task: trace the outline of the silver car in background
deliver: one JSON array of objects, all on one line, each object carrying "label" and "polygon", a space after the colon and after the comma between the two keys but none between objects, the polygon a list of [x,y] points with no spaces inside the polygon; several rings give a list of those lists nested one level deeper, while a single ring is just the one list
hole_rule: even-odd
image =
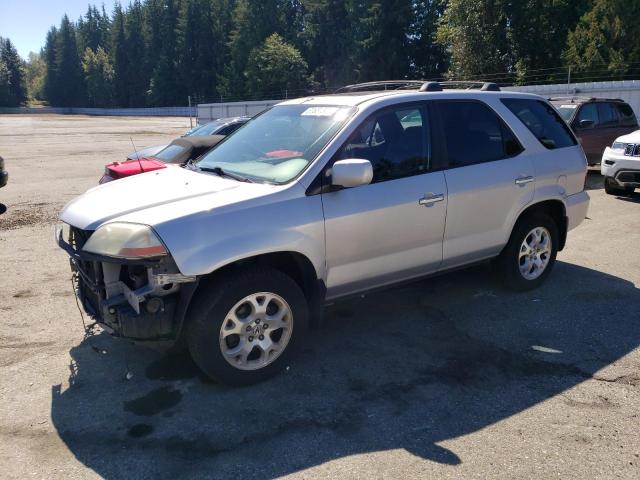
[{"label": "silver car in background", "polygon": [[[218,135],[229,135],[246,123],[251,117],[241,116],[239,117],[234,117],[222,118],[194,127],[186,132],[182,137]],[[170,144],[164,144],[147,147],[133,152],[127,156],[127,160],[136,160],[140,158],[154,157]]]},{"label": "silver car in background", "polygon": [[264,380],[286,366],[311,327],[318,325],[325,302],[482,261],[494,260],[507,287],[520,291],[538,287],[551,272],[558,251],[564,248],[568,232],[584,220],[590,200],[585,190],[586,158],[569,128],[546,99],[530,94],[503,92],[490,83],[476,89],[454,90],[438,83],[399,81],[393,90],[387,82],[348,87],[344,93],[285,101],[260,114],[195,162],[184,167],[146,173],[93,188],[72,201],[61,211],[57,242],[71,257],[76,291],[86,311],[113,335],[143,342],[185,342],[196,363],[209,376],[225,384],[242,385]]}]

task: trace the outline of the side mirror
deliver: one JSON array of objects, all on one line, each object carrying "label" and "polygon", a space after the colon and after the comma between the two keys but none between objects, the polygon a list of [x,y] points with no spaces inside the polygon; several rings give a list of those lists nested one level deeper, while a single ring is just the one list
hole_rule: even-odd
[{"label": "side mirror", "polygon": [[584,119],[579,121],[579,128],[589,128],[593,127],[595,123],[593,120],[588,119]]},{"label": "side mirror", "polygon": [[362,159],[347,159],[337,161],[333,164],[331,176],[331,185],[346,188],[369,184],[372,180],[373,176],[373,169],[370,161]]}]

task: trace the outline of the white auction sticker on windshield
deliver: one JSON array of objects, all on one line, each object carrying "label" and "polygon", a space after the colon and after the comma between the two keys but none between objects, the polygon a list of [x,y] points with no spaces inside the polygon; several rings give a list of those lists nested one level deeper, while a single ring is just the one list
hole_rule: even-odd
[{"label": "white auction sticker on windshield", "polygon": [[313,107],[309,107],[301,113],[301,116],[332,116],[338,111],[338,107],[317,106]]},{"label": "white auction sticker on windshield", "polygon": [[561,105],[560,108],[564,108],[575,109],[577,108],[577,105],[573,104],[569,104],[571,105]]}]

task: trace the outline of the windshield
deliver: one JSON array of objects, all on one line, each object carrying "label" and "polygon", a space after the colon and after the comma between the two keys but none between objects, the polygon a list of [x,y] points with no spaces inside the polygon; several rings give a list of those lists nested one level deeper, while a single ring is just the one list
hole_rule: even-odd
[{"label": "windshield", "polygon": [[185,134],[184,136],[204,136],[212,134],[216,130],[226,124],[222,122],[213,121],[194,128]]},{"label": "windshield", "polygon": [[557,108],[556,109],[560,115],[563,119],[564,120],[568,122],[571,118],[574,112],[576,111],[577,105],[573,104],[569,104],[571,105],[553,105]]},{"label": "windshield", "polygon": [[179,145],[170,145],[165,148],[153,156],[156,158],[166,163],[170,161],[185,150],[185,147]]},{"label": "windshield", "polygon": [[355,107],[333,106],[281,105],[272,108],[247,123],[244,127],[228,137],[215,148],[201,158],[196,164],[199,168],[206,169],[219,168],[251,179],[277,183],[285,183],[297,176],[316,156],[326,145],[354,111]]}]

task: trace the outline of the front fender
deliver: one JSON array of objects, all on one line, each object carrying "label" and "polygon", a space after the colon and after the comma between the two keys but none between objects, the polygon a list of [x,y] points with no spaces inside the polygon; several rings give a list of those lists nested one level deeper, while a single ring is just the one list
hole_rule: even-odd
[{"label": "front fender", "polygon": [[205,275],[236,261],[262,254],[286,251],[302,254],[312,262],[319,279],[325,279],[325,268],[324,221],[320,196],[290,198],[268,204],[258,205],[224,213],[212,211],[201,212],[156,226],[155,229],[167,247],[181,273],[185,275]]}]

